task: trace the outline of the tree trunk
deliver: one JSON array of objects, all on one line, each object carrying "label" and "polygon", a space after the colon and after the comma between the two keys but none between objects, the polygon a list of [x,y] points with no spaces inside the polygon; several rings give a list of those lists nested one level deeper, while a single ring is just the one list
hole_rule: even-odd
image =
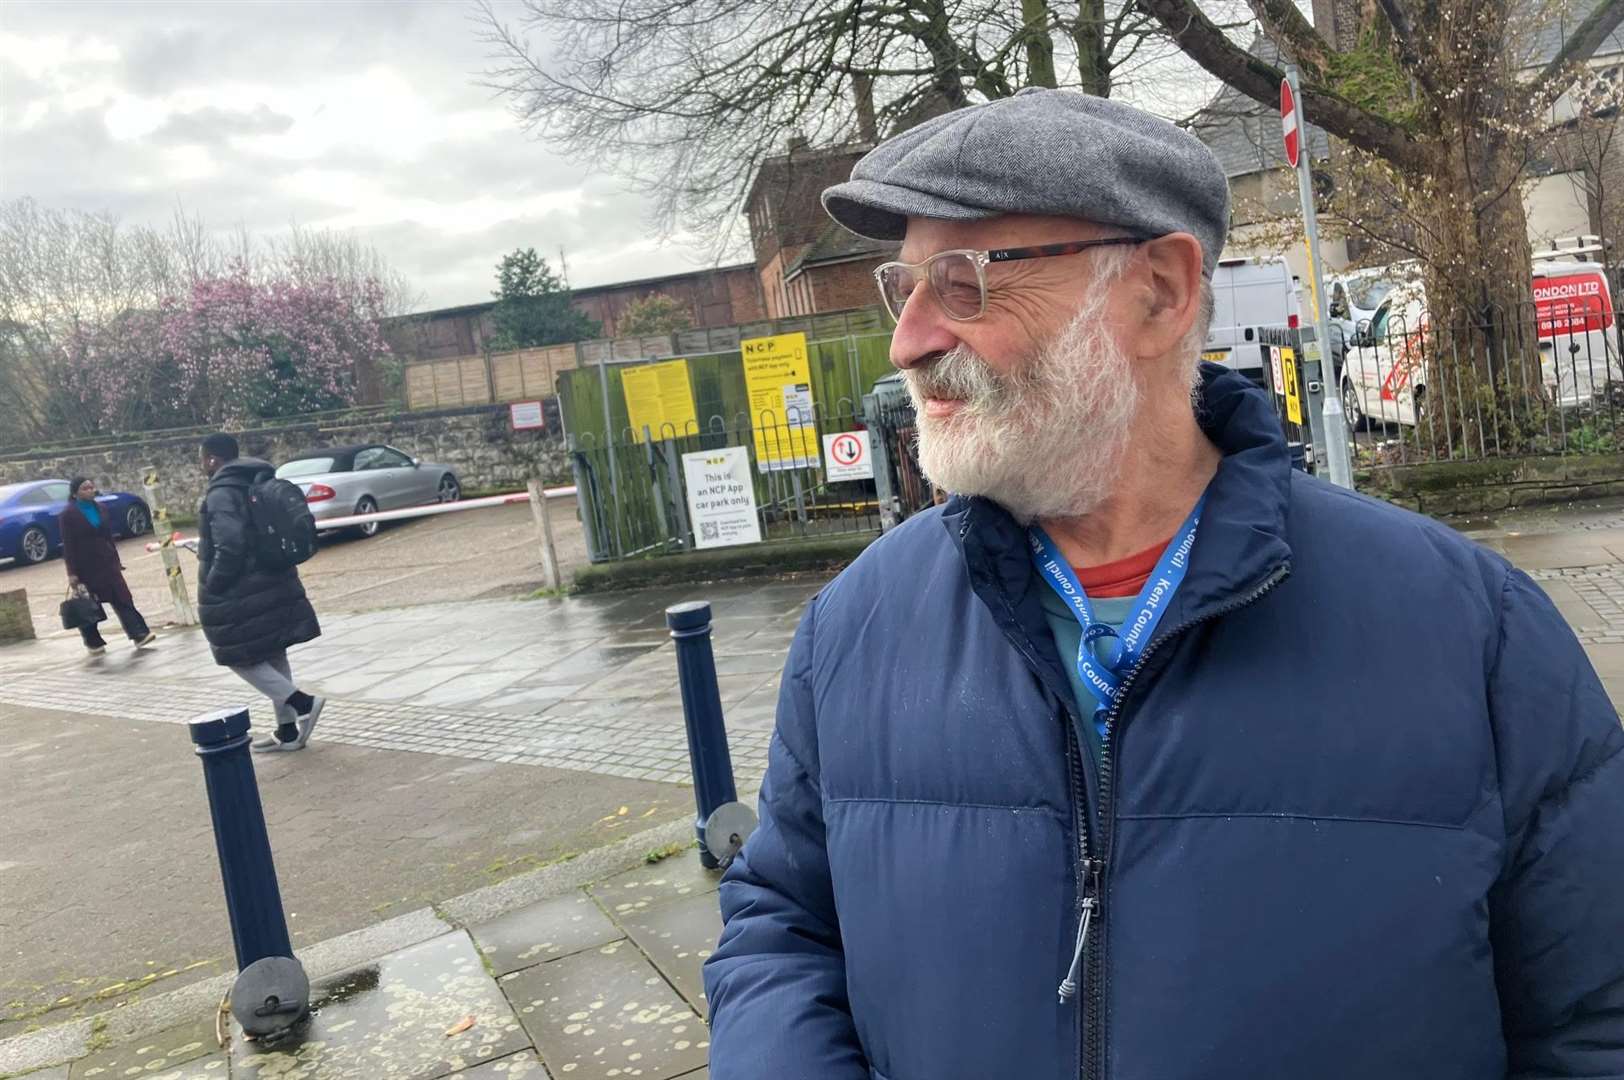
[{"label": "tree trunk", "polygon": [[1058,86],[1053,55],[1053,42],[1049,27],[1049,10],[1046,0],[1021,0],[1021,5],[1028,69],[1027,85],[1053,89]]},{"label": "tree trunk", "polygon": [[956,40],[948,13],[940,0],[931,0],[922,6],[922,12],[926,17],[926,26],[918,39],[931,57],[934,67],[933,89],[936,97],[949,110],[960,108],[969,103],[963,83],[962,53]]},{"label": "tree trunk", "polygon": [[1106,25],[1104,0],[1079,0],[1078,13],[1072,28],[1072,35],[1077,55],[1080,89],[1087,93],[1101,97],[1109,97],[1111,89],[1111,69],[1105,41]]},{"label": "tree trunk", "polygon": [[1426,318],[1423,326],[1406,328],[1419,336],[1426,374],[1416,373],[1421,385],[1419,437],[1450,457],[1521,450],[1544,424],[1546,393],[1532,297],[1531,253],[1520,181],[1527,157],[1526,135],[1494,133],[1463,105],[1455,115],[1443,117],[1427,173],[1418,179],[1416,195],[1434,208],[1430,229],[1419,238],[1425,256]]},{"label": "tree trunk", "polygon": [[866,143],[877,143],[879,139],[873,92],[873,77],[867,74],[857,73],[852,76],[852,83],[860,138]]}]

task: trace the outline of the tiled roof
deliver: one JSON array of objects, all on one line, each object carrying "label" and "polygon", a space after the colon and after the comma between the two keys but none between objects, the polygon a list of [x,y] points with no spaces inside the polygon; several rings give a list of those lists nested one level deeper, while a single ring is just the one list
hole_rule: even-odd
[{"label": "tiled roof", "polygon": [[897,250],[896,243],[874,240],[858,236],[831,221],[825,227],[817,240],[800,254],[785,271],[785,278],[791,277],[808,266],[866,256],[889,254]]}]

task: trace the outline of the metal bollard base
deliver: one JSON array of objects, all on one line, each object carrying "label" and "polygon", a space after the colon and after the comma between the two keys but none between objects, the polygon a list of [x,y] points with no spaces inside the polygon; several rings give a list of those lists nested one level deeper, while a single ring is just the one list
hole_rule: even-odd
[{"label": "metal bollard base", "polygon": [[295,1025],[309,1013],[310,982],[299,960],[291,957],[266,957],[249,965],[240,972],[233,986],[230,997],[232,1014],[245,1033],[260,1038],[276,1035]]},{"label": "metal bollard base", "polygon": [[718,806],[705,821],[701,837],[701,864],[707,869],[725,869],[734,859],[757,824],[757,819],[753,810],[742,802],[732,801]]}]

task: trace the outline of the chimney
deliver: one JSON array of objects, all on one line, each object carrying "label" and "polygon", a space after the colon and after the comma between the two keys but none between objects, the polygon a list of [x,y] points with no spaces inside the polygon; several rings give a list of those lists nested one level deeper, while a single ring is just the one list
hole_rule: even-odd
[{"label": "chimney", "polygon": [[803,150],[809,147],[810,143],[806,135],[798,132],[789,135],[787,142],[788,153],[793,154],[799,150]]}]

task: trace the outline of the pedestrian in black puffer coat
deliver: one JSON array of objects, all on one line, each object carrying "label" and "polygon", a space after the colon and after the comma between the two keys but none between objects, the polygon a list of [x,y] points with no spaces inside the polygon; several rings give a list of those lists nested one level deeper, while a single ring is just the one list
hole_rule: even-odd
[{"label": "pedestrian in black puffer coat", "polygon": [[234,437],[216,434],[203,441],[203,468],[210,478],[200,509],[199,554],[200,571],[199,615],[216,663],[229,668],[272,701],[278,720],[276,736],[255,741],[256,751],[303,749],[313,729],[325,699],[302,692],[293,681],[286,649],[318,638],[322,630],[295,568],[268,570],[258,565],[254,555],[248,497],[251,486],[274,475],[273,466],[261,460],[240,457]]}]

